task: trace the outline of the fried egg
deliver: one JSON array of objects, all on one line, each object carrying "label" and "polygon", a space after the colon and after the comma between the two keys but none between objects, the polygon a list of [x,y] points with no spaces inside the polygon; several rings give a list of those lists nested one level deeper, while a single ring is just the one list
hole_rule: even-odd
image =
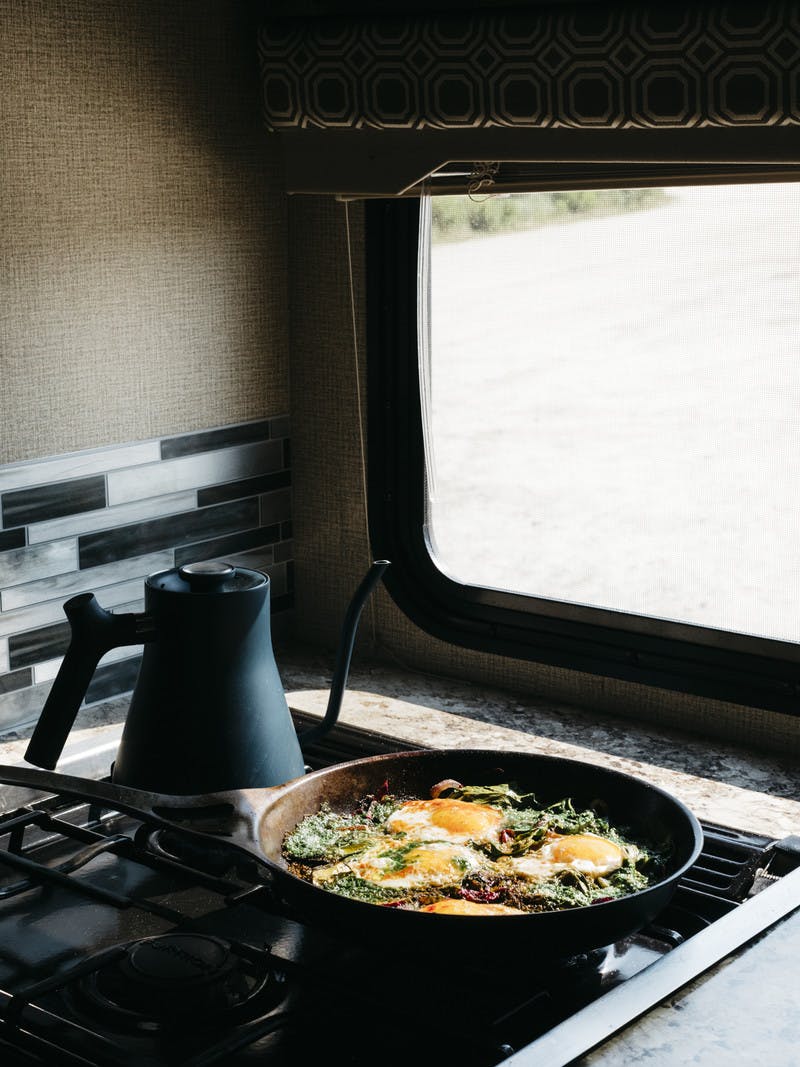
[{"label": "fried egg", "polygon": [[409,844],[385,839],[380,843],[372,846],[358,855],[341,862],[317,869],[313,875],[314,884],[322,884],[342,874],[352,874],[362,879],[389,888],[410,889],[422,887],[458,885],[466,874],[479,871],[485,864],[483,857],[461,844],[452,844],[444,841],[416,842]]},{"label": "fried egg", "polygon": [[590,833],[569,835],[558,835],[551,837],[540,849],[519,857],[507,857],[500,861],[503,867],[524,878],[539,879],[550,877],[559,872],[569,870],[594,878],[608,875],[621,867],[628,857],[626,849],[606,838]]},{"label": "fried egg", "polygon": [[469,841],[477,843],[496,842],[504,820],[503,811],[488,805],[452,799],[433,799],[429,800],[414,800],[404,803],[386,820],[385,829],[391,833],[402,833],[427,840],[438,840],[462,843]]},{"label": "fried egg", "polygon": [[444,899],[418,909],[424,912],[430,912],[440,914],[463,915],[485,915],[526,914],[522,911],[506,905],[476,902],[460,899]]}]

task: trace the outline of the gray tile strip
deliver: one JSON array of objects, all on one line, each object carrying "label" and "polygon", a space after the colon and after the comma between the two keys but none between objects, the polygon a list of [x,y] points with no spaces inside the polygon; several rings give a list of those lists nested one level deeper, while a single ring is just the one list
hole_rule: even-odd
[{"label": "gray tile strip", "polygon": [[[144,612],[144,600],[141,596],[138,600],[113,605],[113,614]],[[106,605],[105,606],[110,607],[110,605]]]},{"label": "gray tile strip", "polygon": [[57,576],[15,587],[0,593],[4,610],[12,610],[55,599],[67,599],[77,594],[116,584],[124,580],[138,577],[143,580],[148,574],[173,567],[173,553],[171,549],[159,552],[128,558],[117,562]]},{"label": "gray tile strip", "polygon": [[0,552],[6,551],[22,547],[26,544],[25,528],[12,528],[14,529],[0,530]]},{"label": "gray tile strip", "polygon": [[268,525],[286,520],[291,517],[291,490],[287,488],[262,495],[260,499],[261,511],[261,525]]},{"label": "gray tile strip", "polygon": [[150,441],[141,443],[97,450],[88,450],[46,460],[34,460],[23,464],[0,466],[0,492],[25,486],[42,485],[55,481],[155,462],[160,458],[159,441]]},{"label": "gray tile strip", "polygon": [[[63,621],[14,635],[5,640],[8,651],[8,668],[14,670],[23,667],[33,666],[35,675],[37,667],[50,661],[60,661],[69,645],[71,629],[65,618]],[[113,610],[114,615],[135,612],[141,612],[143,608],[143,599],[135,603],[116,605]]]},{"label": "gray tile strip", "polygon": [[102,474],[88,477],[53,483],[6,492],[1,495],[3,524],[7,526],[24,526],[32,523],[95,510],[106,506],[105,487],[105,478]]},{"label": "gray tile strip", "polygon": [[197,490],[198,505],[202,507],[222,502],[263,494],[289,486],[291,482],[291,473],[287,470],[281,470],[247,479],[215,485]]},{"label": "gray tile strip", "polygon": [[267,573],[267,569],[273,564],[273,546],[266,546],[230,555],[226,555],[225,560],[233,566]]},{"label": "gray tile strip", "polygon": [[84,569],[149,552],[171,548],[176,545],[189,545],[201,540],[252,529],[258,525],[258,500],[253,498],[229,504],[194,510],[177,516],[165,517],[123,527],[114,530],[83,535],[79,539],[79,565]]},{"label": "gray tile strip", "polygon": [[276,564],[267,568],[267,573],[270,580],[270,590],[271,598],[281,597],[289,591],[286,564]]},{"label": "gray tile strip", "polygon": [[[0,613],[0,637],[8,636],[53,623],[65,621],[62,602],[58,599],[8,612]],[[142,582],[140,578],[113,586],[107,586],[97,591],[97,598],[103,607],[110,609],[119,605],[134,601],[142,596]]]},{"label": "gray tile strip", "polygon": [[264,527],[194,543],[175,550],[175,564],[181,566],[197,561],[227,558],[228,554],[238,553],[254,548],[259,548],[271,544],[279,536],[279,526],[275,525],[270,527]]},{"label": "gray tile strip", "polygon": [[127,504],[31,525],[28,529],[28,544],[40,543],[62,537],[110,529],[140,521],[183,512],[196,507],[196,491],[190,491],[152,498]]},{"label": "gray tile strip", "polygon": [[56,676],[64,657],[58,657],[33,666],[33,683],[36,684],[47,681],[52,681]]},{"label": "gray tile strip", "polygon": [[38,718],[50,687],[50,682],[37,686],[33,686],[8,693],[0,694],[0,730],[25,724]]},{"label": "gray tile strip", "polygon": [[191,433],[165,439],[161,442],[161,459],[168,459],[221,449],[232,446],[267,440],[270,436],[270,420],[261,420],[253,422],[223,427],[216,429]]},{"label": "gray tile strip", "polygon": [[108,476],[108,501],[111,506],[187,489],[204,487],[227,481],[233,481],[280,469],[282,462],[282,441],[269,441],[263,443],[248,445],[166,461],[128,470],[111,472]]},{"label": "gray tile strip", "polygon": [[98,668],[86,692],[85,702],[87,705],[133,690],[139,671],[139,656]]},{"label": "gray tile strip", "polygon": [[293,541],[283,541],[278,543],[274,547],[274,557],[276,562],[281,562],[291,560],[294,554]]},{"label": "gray tile strip", "polygon": [[32,684],[32,671],[29,669],[22,669],[22,670],[0,675],[0,694],[4,694],[13,691],[28,687]]},{"label": "gray tile strip", "polygon": [[[54,679],[59,669],[64,657],[60,656],[32,666],[34,684]],[[122,646],[111,650],[102,657],[99,666],[104,666],[124,660],[141,656],[142,650],[140,646]]]},{"label": "gray tile strip", "polygon": [[65,617],[62,621],[49,625],[11,635],[7,640],[8,645],[9,665],[11,669],[30,666],[63,656],[69,644],[72,629]]},{"label": "gray tile strip", "polygon": [[0,554],[0,609],[6,610],[4,595],[5,587],[17,585],[31,580],[47,578],[77,569],[78,562],[77,539],[65,539],[41,545],[27,547]]}]

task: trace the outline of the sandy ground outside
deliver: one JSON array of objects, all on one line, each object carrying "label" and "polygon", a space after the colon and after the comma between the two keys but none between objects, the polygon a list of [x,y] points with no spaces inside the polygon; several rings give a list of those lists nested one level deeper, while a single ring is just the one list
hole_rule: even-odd
[{"label": "sandy ground outside", "polygon": [[800,640],[800,511],[797,482],[800,445],[800,185],[671,189],[664,204],[639,212],[553,224],[530,231],[435,245],[432,256],[431,422],[434,462],[431,521],[440,568],[464,582],[788,640]]}]

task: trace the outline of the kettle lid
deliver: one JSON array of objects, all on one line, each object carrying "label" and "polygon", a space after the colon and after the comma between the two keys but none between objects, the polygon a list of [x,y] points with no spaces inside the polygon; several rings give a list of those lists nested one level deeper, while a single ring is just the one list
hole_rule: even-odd
[{"label": "kettle lid", "polygon": [[202,561],[159,572],[150,576],[146,583],[153,588],[172,593],[234,593],[262,587],[269,581],[265,575],[257,571],[235,567],[227,563],[216,561]]}]

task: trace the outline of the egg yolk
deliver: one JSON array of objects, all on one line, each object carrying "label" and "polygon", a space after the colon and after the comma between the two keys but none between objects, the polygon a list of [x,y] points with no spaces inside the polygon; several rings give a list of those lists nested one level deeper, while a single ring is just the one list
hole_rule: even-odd
[{"label": "egg yolk", "polygon": [[444,884],[457,882],[461,880],[466,870],[473,870],[479,865],[477,860],[468,849],[455,846],[436,847],[432,845],[421,845],[408,851],[403,858],[405,864],[399,869],[382,869],[369,866],[361,876],[369,880],[377,880],[388,886],[403,886],[422,883],[427,884]]},{"label": "egg yolk", "polygon": [[622,865],[626,858],[624,850],[616,844],[602,837],[590,834],[576,834],[559,837],[547,846],[548,858],[556,864],[567,866],[583,873],[599,876],[611,873]]},{"label": "egg yolk", "polygon": [[460,841],[479,840],[496,837],[504,818],[503,813],[492,806],[450,799],[408,801],[389,817],[385,826],[393,833],[415,833],[426,832],[427,836]]},{"label": "egg yolk", "polygon": [[511,869],[514,873],[530,879],[538,879],[550,877],[560,871],[571,870],[595,878],[609,874],[621,867],[626,858],[625,850],[613,842],[597,835],[587,833],[571,835],[554,835],[537,851],[518,857],[509,857],[500,861],[501,865]]},{"label": "egg yolk", "polygon": [[412,888],[420,886],[444,886],[458,884],[466,873],[480,870],[485,860],[465,845],[437,841],[404,845],[386,840],[356,857],[314,870],[313,879],[315,884],[322,884],[340,875],[350,873],[364,880],[392,888]]},{"label": "egg yolk", "polygon": [[442,914],[465,915],[489,915],[512,914],[526,914],[522,911],[506,905],[475,902],[459,899],[445,899],[421,908],[420,911]]}]

